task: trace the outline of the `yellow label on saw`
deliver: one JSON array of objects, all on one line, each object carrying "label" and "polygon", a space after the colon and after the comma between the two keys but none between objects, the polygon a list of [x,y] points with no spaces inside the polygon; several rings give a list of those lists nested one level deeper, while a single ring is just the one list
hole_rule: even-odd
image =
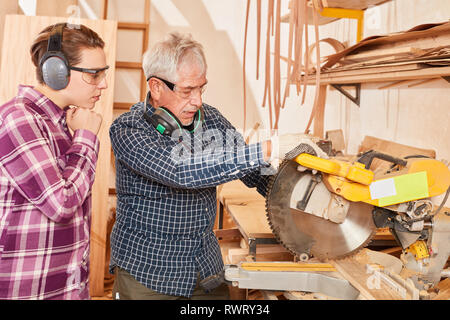
[{"label": "yellow label on saw", "polygon": [[378,206],[386,206],[405,202],[428,197],[429,195],[427,177],[426,171],[422,171],[420,172],[406,174],[386,179],[378,180],[372,183],[369,187],[372,200],[378,199]]}]

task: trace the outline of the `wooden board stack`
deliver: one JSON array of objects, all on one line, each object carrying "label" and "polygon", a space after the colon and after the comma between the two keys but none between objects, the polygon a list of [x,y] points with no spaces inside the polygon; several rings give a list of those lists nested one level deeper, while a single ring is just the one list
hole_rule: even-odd
[{"label": "wooden board stack", "polygon": [[[321,70],[321,83],[355,83],[385,81],[428,79],[433,79],[450,75],[450,22],[436,24],[426,24],[417,26],[407,31],[383,36],[375,36],[369,37],[352,46],[334,54],[327,56]],[[315,79],[315,72],[306,76],[307,84],[313,84]],[[305,76],[298,74],[296,82],[302,81]]]}]

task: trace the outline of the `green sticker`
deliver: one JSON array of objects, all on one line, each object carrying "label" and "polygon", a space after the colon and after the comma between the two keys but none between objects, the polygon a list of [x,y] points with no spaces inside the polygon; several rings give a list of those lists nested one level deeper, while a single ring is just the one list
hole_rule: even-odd
[{"label": "green sticker", "polygon": [[165,130],[166,130],[164,126],[160,124],[158,124],[157,128],[156,126],[157,131],[158,131],[162,134],[163,134]]}]

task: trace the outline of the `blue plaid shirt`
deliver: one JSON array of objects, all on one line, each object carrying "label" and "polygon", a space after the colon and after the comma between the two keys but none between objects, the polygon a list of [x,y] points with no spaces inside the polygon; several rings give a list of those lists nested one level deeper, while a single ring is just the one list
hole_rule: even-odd
[{"label": "blue plaid shirt", "polygon": [[[174,152],[181,144],[171,137],[162,135],[143,118],[144,103],[140,102],[134,105],[129,112],[122,115],[114,121],[110,129],[110,136],[116,160],[116,182],[117,198],[116,221],[111,234],[111,255],[110,272],[117,266],[123,268],[142,284],[154,291],[164,294],[191,297],[195,287],[198,273],[201,279],[218,273],[224,268],[220,248],[213,231],[216,214],[216,186],[239,178],[249,187],[255,187],[264,196],[269,175],[260,175],[260,169],[269,166],[264,160],[260,143],[245,145],[242,137],[216,108],[203,104],[204,118],[202,128],[183,137],[183,142],[192,142],[194,152],[183,158],[177,158]],[[149,105],[149,115],[156,109]],[[201,145],[200,152],[195,153],[195,147]]]}]

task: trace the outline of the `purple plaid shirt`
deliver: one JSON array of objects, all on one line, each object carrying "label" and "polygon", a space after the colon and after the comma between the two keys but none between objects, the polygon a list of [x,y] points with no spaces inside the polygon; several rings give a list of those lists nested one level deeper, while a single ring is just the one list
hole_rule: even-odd
[{"label": "purple plaid shirt", "polygon": [[91,199],[91,187],[93,183],[100,140],[89,130],[76,130],[72,136],[65,122],[65,112],[46,97],[29,86],[19,86],[18,95],[0,108],[0,299],[89,299],[89,242]]}]

